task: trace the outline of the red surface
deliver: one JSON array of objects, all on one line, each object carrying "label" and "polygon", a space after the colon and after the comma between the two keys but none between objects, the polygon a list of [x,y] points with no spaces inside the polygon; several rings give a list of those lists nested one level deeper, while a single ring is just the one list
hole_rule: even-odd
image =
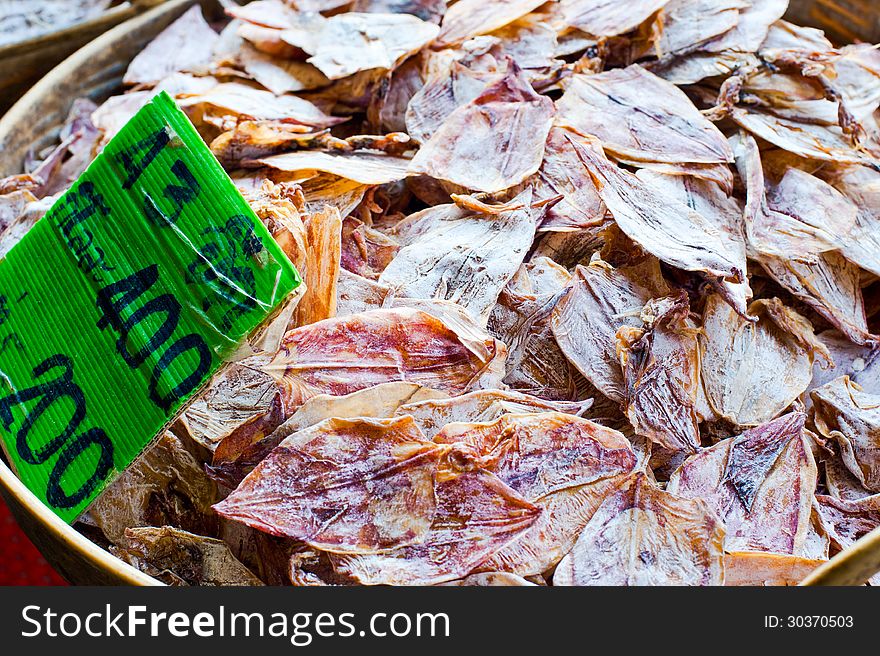
[{"label": "red surface", "polygon": [[37,586],[66,585],[65,581],[57,574],[20,530],[5,503],[0,498],[0,585],[28,585]]}]

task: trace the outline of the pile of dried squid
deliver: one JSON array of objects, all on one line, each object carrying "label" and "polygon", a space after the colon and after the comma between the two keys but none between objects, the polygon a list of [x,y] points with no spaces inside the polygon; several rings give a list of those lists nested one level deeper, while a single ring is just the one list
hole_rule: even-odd
[{"label": "pile of dried squid", "polygon": [[144,572],[179,585],[744,585],[791,584],[880,524],[880,293],[880,54],[871,44],[832,45],[820,31],[783,21],[788,0],[456,0],[263,0],[227,8],[228,20],[209,25],[196,6],[168,27],[128,67],[125,92],[98,105],[77,99],[56,147],[29,157],[26,173],[0,181],[0,256],[19,240],[134,112],[159,91],[171,92],[299,271],[306,284],[210,383],[169,430],[82,516],[77,528]]}]

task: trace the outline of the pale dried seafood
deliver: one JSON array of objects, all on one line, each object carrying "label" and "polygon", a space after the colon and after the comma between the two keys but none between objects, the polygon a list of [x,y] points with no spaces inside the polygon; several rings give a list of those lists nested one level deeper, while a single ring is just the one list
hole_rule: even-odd
[{"label": "pale dried seafood", "polygon": [[555,566],[572,547],[581,531],[610,490],[635,468],[636,459],[627,440],[618,432],[568,414],[546,412],[538,414],[507,414],[488,424],[450,423],[433,438],[434,442],[468,447],[477,462],[542,510],[540,517],[520,538],[491,557],[479,568],[488,571],[506,571],[525,576],[541,574]]},{"label": "pale dried seafood", "polygon": [[817,369],[829,366],[830,356],[825,347],[814,334],[808,321],[776,299],[764,299],[754,302],[749,308],[749,314],[756,316],[758,321],[750,321],[736,314],[718,295],[712,295],[707,299],[703,317],[701,375],[708,402],[719,417],[739,426],[754,426],[771,420],[787,408],[806,391],[813,377],[814,362],[818,362]]},{"label": "pale dried seafood", "polygon": [[691,457],[672,475],[667,490],[675,494],[705,501],[718,515],[726,528],[725,551],[754,551],[801,555],[806,544],[817,474],[816,464],[805,440],[805,415],[793,412],[721,442]]},{"label": "pale dried seafood", "polygon": [[430,529],[436,506],[433,477],[442,451],[423,437],[412,418],[404,416],[392,419],[329,419],[291,435],[280,443],[242,482],[233,493],[215,507],[220,514],[271,534],[296,539],[314,548],[335,553],[368,554],[381,552],[420,542]]},{"label": "pale dried seafood", "polygon": [[553,576],[553,585],[720,585],[723,580],[723,525],[703,501],[683,498],[655,487],[644,473],[638,473],[625,480],[602,504],[589,521],[572,550],[557,567]]},{"label": "pale dried seafood", "polygon": [[393,233],[402,247],[378,278],[378,282],[388,287],[392,295],[406,298],[441,299],[455,302],[469,311],[480,323],[485,324],[502,290],[520,266],[533,240],[536,227],[535,212],[531,206],[531,191],[526,191],[515,199],[510,207],[486,207],[487,211],[477,212],[455,206],[440,206],[407,218],[405,225],[398,226]]},{"label": "pale dried seafood", "polygon": [[699,418],[697,407],[697,399],[700,382],[699,349],[696,337],[698,331],[687,323],[689,308],[686,294],[682,291],[678,296],[653,299],[647,303],[641,313],[644,328],[622,327],[616,334],[616,348],[624,379],[624,410],[635,432],[669,451],[693,453],[700,447]]},{"label": "pale dried seafood", "polygon": [[20,174],[0,180],[0,255],[9,251],[137,110],[162,90],[175,98],[305,282],[267,326],[246,341],[161,437],[80,519],[81,531],[149,574],[173,584],[257,583],[306,585],[793,584],[876,526],[880,470],[880,368],[880,56],[871,44],[832,44],[820,31],[785,22],[787,0],[456,0],[264,0],[226,7],[227,23],[189,8],[132,61],[123,81],[129,89],[98,104],[77,100],[55,144],[30,153]]},{"label": "pale dried seafood", "polygon": [[811,391],[815,426],[822,435],[837,442],[843,461],[848,469],[867,490],[880,491],[880,397],[867,392],[845,375]]},{"label": "pale dried seafood", "polygon": [[485,89],[474,99],[452,111],[445,119],[440,127],[417,152],[410,165],[410,172],[424,175],[477,191],[491,193],[500,192],[519,184],[538,170],[543,159],[544,145],[551,127],[555,110],[551,99],[534,91],[515,63],[511,63],[505,76]]},{"label": "pale dried seafood", "polygon": [[221,540],[194,534],[168,526],[133,528],[125,530],[125,545],[112,549],[121,559],[172,586],[256,586],[263,585],[262,581],[232,554],[228,545]]}]

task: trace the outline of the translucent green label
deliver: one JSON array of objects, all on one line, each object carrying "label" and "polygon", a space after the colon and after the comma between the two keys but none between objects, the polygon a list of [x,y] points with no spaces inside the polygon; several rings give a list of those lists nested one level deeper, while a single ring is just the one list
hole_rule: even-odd
[{"label": "translucent green label", "polygon": [[142,451],[242,341],[300,282],[297,273],[184,115],[164,92],[137,113],[65,194],[0,263],[0,429],[6,454],[22,481],[65,521],[72,522]]}]

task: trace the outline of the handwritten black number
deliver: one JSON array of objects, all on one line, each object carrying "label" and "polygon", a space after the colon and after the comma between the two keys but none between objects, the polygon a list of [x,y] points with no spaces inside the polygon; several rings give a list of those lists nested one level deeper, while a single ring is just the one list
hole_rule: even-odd
[{"label": "handwritten black number", "polygon": [[[16,449],[19,455],[24,461],[34,465],[45,463],[73,435],[86,416],[85,399],[83,392],[73,380],[73,364],[69,357],[59,354],[49,357],[32,371],[34,379],[38,379],[53,371],[60,370],[55,378],[16,392],[0,401],[0,418],[8,431],[14,421],[12,409],[35,399],[39,399],[35,407],[25,414],[24,420],[16,434]],[[39,448],[33,449],[28,440],[30,434],[37,422],[48,409],[65,398],[73,403],[73,413],[58,435]]]},{"label": "handwritten black number", "polygon": [[[86,401],[83,391],[73,380],[73,363],[67,355],[57,354],[46,359],[32,370],[33,379],[39,379],[53,372],[55,377],[14,393],[0,400],[0,418],[8,430],[14,422],[13,409],[35,399],[40,399],[31,411],[25,413],[23,421],[16,435],[16,450],[23,461],[35,465],[43,464],[57,452],[61,452],[49,476],[46,495],[47,500],[53,507],[72,508],[89,496],[112,470],[114,447],[105,432],[99,428],[92,428],[75,437],[75,433],[86,417]],[[73,402],[73,413],[65,423],[55,422],[60,429],[59,434],[40,448],[32,449],[28,439],[38,421],[49,409],[65,399]],[[63,477],[77,457],[94,444],[102,449],[95,470],[88,480],[69,496],[63,489],[61,483]]]},{"label": "handwritten black number", "polygon": [[[123,359],[131,368],[136,368],[145,362],[147,358],[168,340],[179,323],[181,308],[180,304],[171,294],[164,294],[149,300],[143,306],[132,312],[128,319],[122,320],[122,314],[150,289],[158,279],[158,267],[154,264],[109,285],[98,291],[97,304],[103,315],[96,325],[102,330],[109,324],[119,333],[116,348]],[[133,333],[149,317],[156,314],[165,314],[162,323],[149,338],[143,337],[144,344],[133,353],[130,348]]]},{"label": "handwritten black number", "polygon": [[[114,446],[104,431],[99,428],[93,428],[78,436],[71,442],[66,445],[55,464],[49,476],[46,495],[49,503],[55,507],[64,508],[72,508],[88,497],[106,478],[111,471],[113,466]],[[61,482],[64,475],[77,458],[93,445],[97,445],[100,449],[100,455],[93,474],[73,494],[67,494],[62,487]]]},{"label": "handwritten black number", "polygon": [[122,312],[131,305],[154,285],[158,279],[158,266],[154,264],[142,269],[99,290],[97,297],[97,306],[102,312],[102,316],[96,326],[103,331],[109,323],[117,332],[121,331],[124,323],[121,317]]},{"label": "handwritten black number", "polygon": [[[212,354],[210,348],[200,336],[191,333],[173,343],[160,359],[151,377],[150,386],[150,397],[153,402],[167,412],[178,401],[184,398],[198,387],[205,375],[209,372],[212,361]],[[199,361],[194,371],[165,395],[159,393],[158,387],[161,377],[177,358],[188,352],[194,350],[199,357]]]},{"label": "handwritten black number", "polygon": [[162,128],[152,134],[116,154],[116,159],[127,175],[122,187],[126,190],[130,189],[136,182],[170,140],[169,132]]},{"label": "handwritten black number", "polygon": [[[178,325],[181,311],[180,303],[171,294],[164,294],[149,301],[142,307],[135,311],[129,319],[123,323],[117,343],[117,350],[128,365],[132,368],[136,368],[145,362],[147,358],[168,340]],[[161,325],[142,347],[133,354],[128,350],[128,345],[132,331],[152,314],[165,314],[164,320]]]},{"label": "handwritten black number", "polygon": [[[109,285],[98,292],[97,303],[103,314],[97,325],[102,330],[110,324],[119,334],[117,350],[128,366],[133,369],[142,365],[148,357],[166,344],[179,324],[181,305],[172,295],[166,294],[151,299],[124,320],[121,315],[152,287],[158,281],[158,267],[154,264]],[[151,374],[148,397],[158,406],[166,411],[197,388],[204,376],[209,372],[212,361],[212,353],[206,342],[198,335],[190,334],[174,342],[160,357]],[[165,394],[159,392],[159,386],[171,365],[181,356],[188,351],[195,351],[199,360],[194,371]],[[143,340],[143,345],[132,353],[130,346],[132,332],[149,317],[157,314],[165,314],[162,323],[148,339]]]},{"label": "handwritten black number", "polygon": [[158,206],[155,199],[148,195],[145,196],[144,209],[147,216],[154,224],[161,226],[176,223],[183,211],[184,207],[195,199],[201,190],[199,183],[182,160],[178,160],[172,165],[171,170],[181,184],[166,184],[162,194],[173,203],[175,208],[171,214],[165,214]]},{"label": "handwritten black number", "polygon": [[72,232],[74,228],[97,214],[105,217],[110,215],[110,209],[106,203],[103,196],[96,188],[95,184],[90,181],[84,181],[75,189],[70,191],[63,196],[64,207],[68,212],[58,221],[66,238],[70,238]]}]

